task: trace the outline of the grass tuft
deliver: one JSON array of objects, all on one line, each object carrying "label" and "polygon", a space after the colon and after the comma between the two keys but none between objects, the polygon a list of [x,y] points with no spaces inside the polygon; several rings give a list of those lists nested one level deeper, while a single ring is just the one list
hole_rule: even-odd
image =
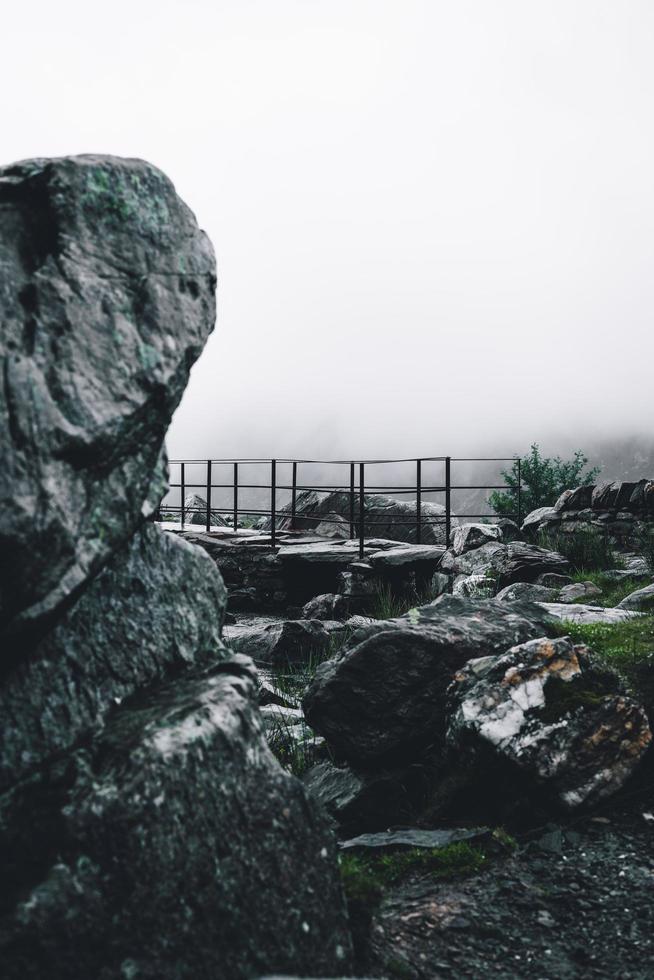
[{"label": "grass tuft", "polygon": [[554,627],[557,635],[568,635],[574,642],[587,644],[605,665],[619,672],[646,707],[654,703],[654,615],[638,616],[620,623],[612,624],[595,623],[589,624],[578,624],[564,621]]},{"label": "grass tuft", "polygon": [[538,537],[538,545],[552,551],[556,551],[568,559],[573,570],[605,570],[622,566],[622,561],[616,553],[609,535],[593,528],[566,533],[561,531],[553,532],[541,532]]},{"label": "grass tuft", "polygon": [[443,848],[423,849],[417,848],[375,856],[371,855],[345,854],[340,857],[340,867],[345,893],[348,901],[377,904],[386,889],[411,873],[428,874],[432,877],[441,878],[463,875],[479,871],[486,865],[487,857],[481,849],[466,842],[457,842]]},{"label": "grass tuft", "polygon": [[602,595],[589,599],[583,598],[574,601],[584,603],[588,602],[592,605],[597,605],[605,607],[616,607],[620,601],[635,591],[643,587],[646,583],[634,578],[626,578],[617,582],[606,578],[603,571],[583,569],[574,573],[572,577],[575,582],[591,582],[602,589]]},{"label": "grass tuft", "polygon": [[370,614],[373,618],[381,620],[398,618],[416,607],[427,604],[437,597],[432,590],[428,589],[409,596],[396,594],[389,583],[380,582],[374,594]]}]

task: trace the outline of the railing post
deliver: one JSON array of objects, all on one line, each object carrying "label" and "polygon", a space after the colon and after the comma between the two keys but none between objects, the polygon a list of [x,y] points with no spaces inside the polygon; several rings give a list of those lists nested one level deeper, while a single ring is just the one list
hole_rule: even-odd
[{"label": "railing post", "polygon": [[238,520],[238,463],[234,461],[233,468],[233,521],[235,534],[237,532]]},{"label": "railing post", "polygon": [[350,464],[350,539],[353,540],[355,536],[355,465],[353,461]]},{"label": "railing post", "polygon": [[272,459],[271,462],[271,548],[274,550],[276,546],[276,460]]},{"label": "railing post", "polygon": [[185,465],[182,461],[181,466],[180,488],[181,494],[180,519],[180,525],[183,530],[184,524],[184,515],[185,493]]},{"label": "railing post", "polygon": [[450,543],[451,523],[451,457],[447,456],[445,460],[445,497],[446,519],[446,540],[445,544],[448,548]]},{"label": "railing post", "polygon": [[518,482],[517,495],[517,522],[519,527],[522,525],[522,511],[521,488],[521,458],[519,457],[517,461],[517,478]]},{"label": "railing post", "polygon": [[416,462],[416,543],[421,544],[421,461],[419,458]]},{"label": "railing post", "polygon": [[206,532],[210,534],[211,522],[211,504],[212,482],[212,476],[211,471],[212,467],[211,460],[207,460],[207,467],[206,488],[207,492],[206,511]]},{"label": "railing post", "polygon": [[296,508],[297,480],[297,470],[298,466],[297,461],[294,461],[292,465],[292,489],[291,512],[291,529],[295,530]]},{"label": "railing post", "polygon": [[359,558],[363,560],[364,554],[365,520],[365,503],[364,499],[365,495],[364,484],[364,463],[360,463],[359,466]]}]

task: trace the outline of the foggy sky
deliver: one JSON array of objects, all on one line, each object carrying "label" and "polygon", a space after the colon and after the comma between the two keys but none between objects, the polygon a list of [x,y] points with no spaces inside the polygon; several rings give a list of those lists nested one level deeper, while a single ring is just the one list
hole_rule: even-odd
[{"label": "foggy sky", "polygon": [[3,8],[0,60],[3,99],[2,160],[91,151],[146,158],[167,172],[214,242],[219,271],[218,322],[169,431],[168,446],[172,456],[368,456],[523,451],[534,439],[553,449],[621,434],[651,433],[654,287],[654,134],[654,6],[646,0],[492,0],[176,0],[115,0],[110,4],[40,1]]}]

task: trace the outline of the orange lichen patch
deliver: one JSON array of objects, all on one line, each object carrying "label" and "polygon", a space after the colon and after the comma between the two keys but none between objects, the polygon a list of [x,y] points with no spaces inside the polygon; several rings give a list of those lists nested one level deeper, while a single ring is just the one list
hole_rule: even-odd
[{"label": "orange lichen patch", "polygon": [[505,686],[517,686],[536,677],[542,677],[548,674],[556,677],[563,681],[567,681],[581,674],[582,669],[576,652],[577,648],[573,649],[568,657],[561,657],[551,644],[543,644],[543,647],[548,646],[549,650],[538,649],[537,656],[544,661],[540,667],[525,667],[517,666],[509,668],[506,672],[501,683]]}]

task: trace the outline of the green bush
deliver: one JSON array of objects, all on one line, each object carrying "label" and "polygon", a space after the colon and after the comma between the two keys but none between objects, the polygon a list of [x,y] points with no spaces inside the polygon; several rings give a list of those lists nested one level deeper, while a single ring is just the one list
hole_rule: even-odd
[{"label": "green bush", "polygon": [[[520,483],[521,489],[521,512],[523,517],[536,508],[553,505],[564,490],[594,483],[600,471],[597,466],[583,473],[589,459],[578,449],[570,460],[564,461],[559,456],[552,458],[542,457],[538,444],[533,444],[528,455],[514,462],[509,471],[503,470],[502,474],[508,487],[507,491],[494,491],[489,498],[489,504],[498,516],[516,518],[518,511],[518,488]],[[520,481],[517,478],[520,467]]]},{"label": "green bush", "polygon": [[615,553],[611,540],[607,534],[592,528],[576,530],[572,532],[541,532],[538,537],[538,544],[548,550],[558,552],[568,559],[573,571],[590,570],[603,570],[619,567],[621,561]]}]

